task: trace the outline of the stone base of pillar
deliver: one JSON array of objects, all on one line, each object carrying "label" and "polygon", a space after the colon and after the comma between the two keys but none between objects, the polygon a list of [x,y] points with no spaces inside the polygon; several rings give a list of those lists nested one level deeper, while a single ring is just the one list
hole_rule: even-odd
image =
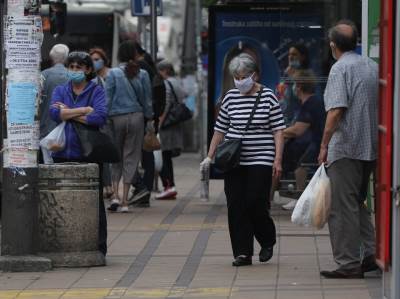
[{"label": "stone base of pillar", "polygon": [[57,253],[53,252],[51,253],[43,252],[39,254],[51,260],[53,267],[86,267],[101,266],[105,266],[106,262],[105,256],[99,251],[87,251],[85,252],[59,252]]},{"label": "stone base of pillar", "polygon": [[0,256],[0,271],[7,272],[41,272],[48,271],[52,269],[52,263],[50,259],[43,257],[31,255],[26,256]]}]

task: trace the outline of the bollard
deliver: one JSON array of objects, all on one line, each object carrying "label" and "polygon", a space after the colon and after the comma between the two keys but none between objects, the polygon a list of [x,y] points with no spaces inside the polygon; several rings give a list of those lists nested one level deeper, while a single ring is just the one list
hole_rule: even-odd
[{"label": "bollard", "polygon": [[98,249],[99,205],[99,172],[97,164],[79,163],[60,163],[58,164],[47,164],[39,165],[39,251],[41,255],[50,259],[54,267],[80,267],[105,265],[105,257]]}]

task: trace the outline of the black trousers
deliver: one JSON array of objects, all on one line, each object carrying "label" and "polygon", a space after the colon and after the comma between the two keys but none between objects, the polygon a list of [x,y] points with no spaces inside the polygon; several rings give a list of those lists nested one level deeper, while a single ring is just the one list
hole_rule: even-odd
[{"label": "black trousers", "polygon": [[271,247],[276,243],[276,231],[274,223],[267,208],[268,204],[272,178],[272,166],[255,165],[253,166],[241,166],[225,174],[224,184],[224,188],[227,199],[229,232],[230,234],[232,248],[234,257],[241,255],[252,256],[254,251],[254,236],[260,244],[262,248]]},{"label": "black trousers", "polygon": [[[98,241],[98,250],[105,255],[107,254],[107,221],[105,207],[103,197],[103,163],[97,163],[99,168],[99,218]],[[83,160],[75,160],[69,159],[71,160],[60,158],[53,158],[55,163],[72,162],[78,162],[82,163],[86,161]]]},{"label": "black trousers", "polygon": [[143,178],[137,170],[133,179],[132,186],[139,190],[143,189],[147,189],[148,191],[152,191],[153,187],[155,171],[154,156],[153,152],[148,152],[143,150],[142,153],[142,161],[141,161],[144,171]]},{"label": "black trousers", "polygon": [[172,158],[173,152],[168,150],[166,151],[162,151],[163,164],[162,169],[160,173],[160,175],[164,188],[174,187],[175,186],[174,179],[174,175]]}]

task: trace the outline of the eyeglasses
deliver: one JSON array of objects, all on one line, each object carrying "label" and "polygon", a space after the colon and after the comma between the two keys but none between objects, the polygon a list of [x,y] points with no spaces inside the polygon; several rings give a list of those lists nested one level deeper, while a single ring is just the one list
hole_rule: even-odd
[{"label": "eyeglasses", "polygon": [[77,57],[81,59],[84,59],[90,56],[88,53],[81,51],[75,51],[71,52],[68,56],[70,58]]}]

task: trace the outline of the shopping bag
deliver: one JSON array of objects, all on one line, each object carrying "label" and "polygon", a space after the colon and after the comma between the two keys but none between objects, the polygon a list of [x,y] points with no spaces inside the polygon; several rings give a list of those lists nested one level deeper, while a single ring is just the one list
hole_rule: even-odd
[{"label": "shopping bag", "polygon": [[40,146],[52,152],[55,152],[63,150],[65,146],[65,128],[66,122],[62,122],[57,126],[46,136],[39,142]]},{"label": "shopping bag", "polygon": [[[157,150],[156,149],[153,153],[154,157],[155,169],[157,172],[160,172],[162,168],[163,164],[162,153],[161,149]],[[159,137],[159,135],[157,135],[157,139],[160,140]]]},{"label": "shopping bag", "polygon": [[322,167],[321,173],[318,182],[314,187],[315,199],[312,205],[311,212],[311,225],[318,229],[322,229],[327,221],[329,216],[331,204],[331,186],[329,178],[326,173],[325,167]]},{"label": "shopping bag", "polygon": [[317,170],[299,199],[292,213],[291,220],[295,224],[307,226],[312,225],[319,229],[325,224],[329,215],[330,201],[330,182],[325,170],[325,166],[321,165]]}]

